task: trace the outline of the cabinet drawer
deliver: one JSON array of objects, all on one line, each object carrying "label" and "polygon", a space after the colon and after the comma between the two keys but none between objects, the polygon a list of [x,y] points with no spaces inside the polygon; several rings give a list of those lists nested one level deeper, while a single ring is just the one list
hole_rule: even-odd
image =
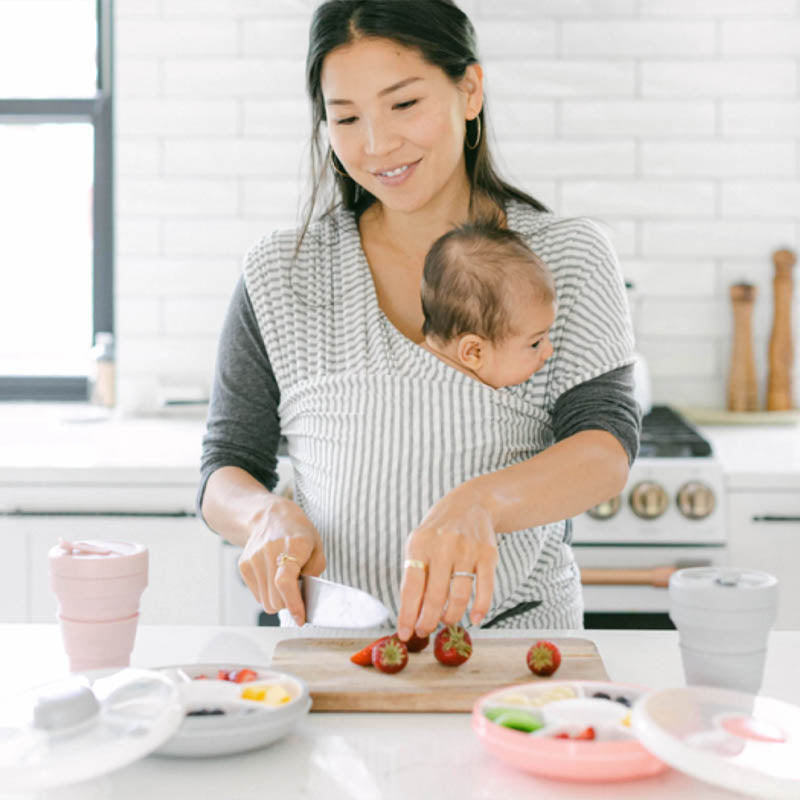
[{"label": "cabinet drawer", "polygon": [[800,629],[800,583],[797,578],[800,567],[800,497],[797,493],[779,492],[749,492],[729,494],[729,543],[730,563],[734,566],[754,568],[773,574],[779,579],[779,611],[776,629]]}]

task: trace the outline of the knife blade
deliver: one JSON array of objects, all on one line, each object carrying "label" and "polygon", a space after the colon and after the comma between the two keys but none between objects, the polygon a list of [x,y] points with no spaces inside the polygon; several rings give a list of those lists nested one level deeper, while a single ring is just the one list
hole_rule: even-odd
[{"label": "knife blade", "polygon": [[300,586],[306,613],[306,622],[314,626],[344,628],[365,628],[378,627],[388,624],[390,617],[390,612],[382,603],[369,593],[352,587],[309,575],[300,576]]}]

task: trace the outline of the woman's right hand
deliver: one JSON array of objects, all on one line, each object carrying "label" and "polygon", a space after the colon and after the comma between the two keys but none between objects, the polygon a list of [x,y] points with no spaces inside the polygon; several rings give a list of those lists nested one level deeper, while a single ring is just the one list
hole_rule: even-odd
[{"label": "woman's right hand", "polygon": [[[305,623],[305,610],[298,582],[299,574],[320,575],[325,568],[326,562],[319,533],[299,506],[288,498],[271,496],[269,505],[255,517],[250,534],[238,562],[240,572],[249,589],[268,613],[275,613],[282,608],[287,608],[298,626]],[[280,564],[278,564],[280,554],[285,554]]]}]

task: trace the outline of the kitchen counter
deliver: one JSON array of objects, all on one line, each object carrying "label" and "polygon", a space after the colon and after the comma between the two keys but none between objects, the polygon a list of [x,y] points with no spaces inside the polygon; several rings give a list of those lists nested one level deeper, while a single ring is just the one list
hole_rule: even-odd
[{"label": "kitchen counter", "polygon": [[710,441],[715,454],[723,466],[727,489],[732,490],[800,490],[800,425],[746,425],[700,426],[701,434]]},{"label": "kitchen counter", "polygon": [[[230,757],[191,760],[150,757],[116,772],[70,789],[36,794],[36,800],[133,800],[184,797],[239,799],[274,797],[338,800],[391,800],[408,796],[494,799],[506,797],[625,799],[691,798],[695,800],[733,798],[741,796],[714,788],[672,770],[658,777],[633,782],[596,785],[581,785],[544,780],[512,769],[488,754],[471,731],[469,714],[311,714],[289,737],[265,749]],[[283,637],[306,635],[312,631],[259,628],[141,626],[131,664],[144,667],[205,661],[223,661],[268,664],[277,641]],[[675,631],[581,631],[573,634],[593,638],[613,680],[659,688],[684,685]],[[56,625],[0,625],[0,651],[6,655],[0,665],[0,703],[11,687],[28,686],[58,677],[67,670]],[[800,705],[800,685],[795,674],[800,653],[800,632],[772,632],[762,693]],[[521,631],[484,631],[482,637],[520,636]],[[0,800],[33,800],[34,795],[8,795],[0,791]],[[536,636],[557,635],[553,632],[537,631]]]},{"label": "kitchen counter", "polygon": [[[81,485],[109,483],[154,485],[160,483],[195,487],[199,478],[201,443],[205,421],[202,407],[185,416],[124,417],[81,404],[1,404],[0,409],[0,485],[61,484]],[[701,433],[711,441],[715,453],[722,463],[728,488],[735,490],[760,489],[800,489],[800,425],[737,425],[733,426],[700,426]],[[190,508],[194,496],[186,494]]]}]

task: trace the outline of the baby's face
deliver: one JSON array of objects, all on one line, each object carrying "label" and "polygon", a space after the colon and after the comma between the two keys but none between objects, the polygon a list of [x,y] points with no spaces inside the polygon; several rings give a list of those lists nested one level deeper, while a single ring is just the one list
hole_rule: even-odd
[{"label": "baby's face", "polygon": [[514,334],[499,344],[487,343],[487,363],[481,375],[482,380],[495,388],[520,384],[526,381],[543,366],[553,353],[553,349],[549,336],[555,317],[555,307],[553,303],[542,303],[518,302],[512,312]]}]

